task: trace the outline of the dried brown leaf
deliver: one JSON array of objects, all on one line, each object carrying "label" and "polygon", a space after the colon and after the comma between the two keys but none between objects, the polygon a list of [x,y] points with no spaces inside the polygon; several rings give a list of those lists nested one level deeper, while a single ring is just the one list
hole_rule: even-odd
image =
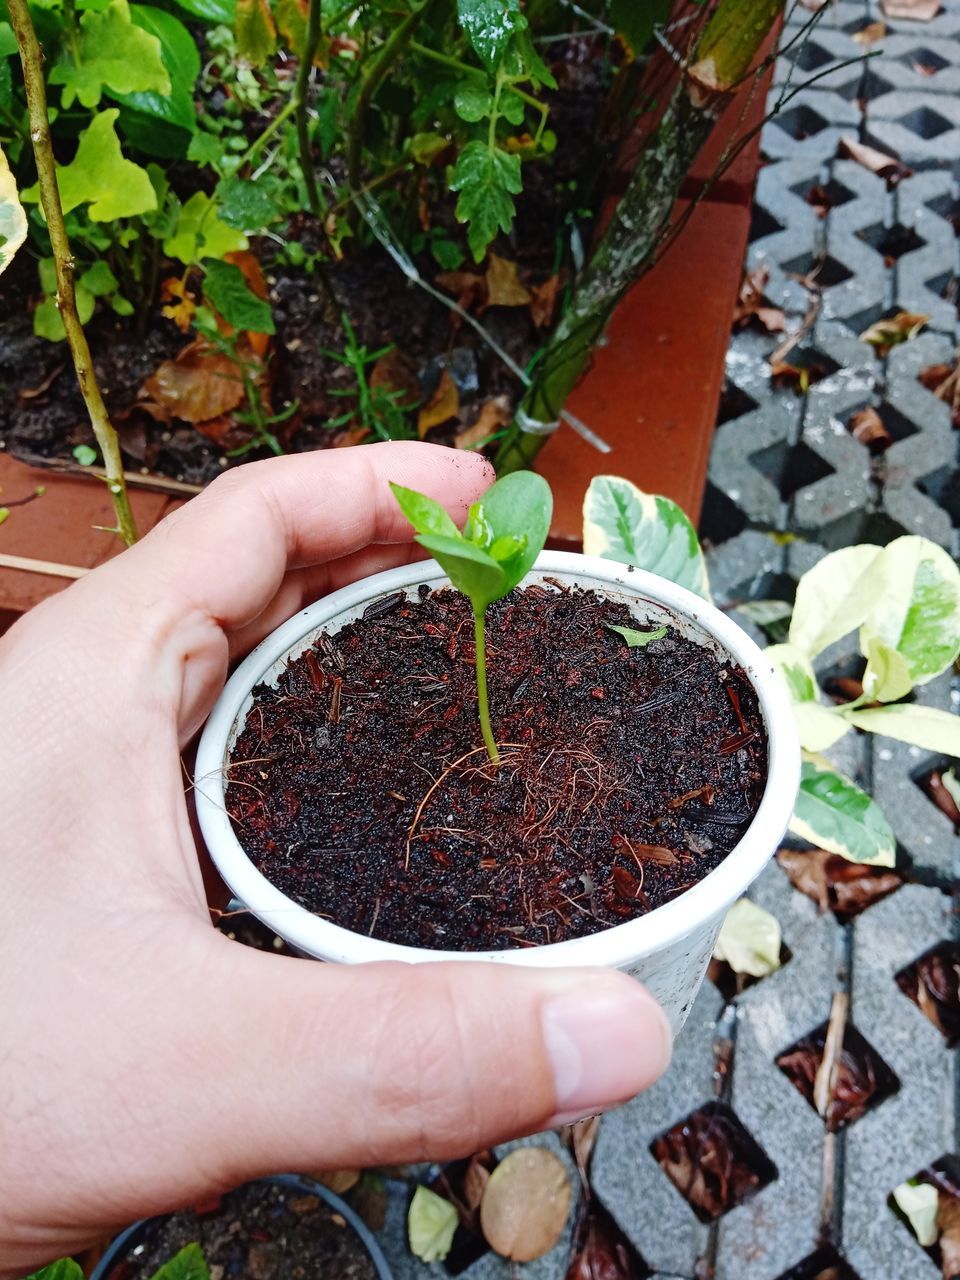
[{"label": "dried brown leaf", "polygon": [[527,306],[532,300],[531,294],[519,280],[517,263],[503,258],[491,252],[488,258],[488,265],[485,277],[487,289],[487,306]]},{"label": "dried brown leaf", "polygon": [[383,387],[388,390],[402,393],[406,400],[416,402],[421,394],[415,363],[395,345],[376,361],[370,374],[369,383],[371,388]]},{"label": "dried brown leaf", "polygon": [[744,327],[755,320],[768,332],[782,332],[785,327],[785,315],[782,309],[771,306],[765,302],[764,291],[769,281],[769,270],[765,267],[758,267],[744,273],[733,318],[734,327],[738,329]]},{"label": "dried brown leaf", "polygon": [[940,0],[881,0],[880,7],[885,16],[892,19],[904,19],[920,21],[931,21],[940,11],[941,7]]},{"label": "dried brown leaf", "polygon": [[435,391],[429,402],[422,407],[418,415],[418,436],[422,440],[430,429],[446,422],[457,415],[460,403],[457,385],[449,371],[445,368]]},{"label": "dried brown leaf", "polygon": [[482,1198],[480,1213],[483,1233],[491,1247],[502,1256],[517,1262],[530,1261],[548,1252],[557,1242],[566,1223],[571,1201],[571,1188],[564,1165],[555,1154],[543,1147],[524,1147],[512,1151],[491,1174]]},{"label": "dried brown leaf", "polygon": [[530,316],[536,328],[547,328],[552,322],[562,281],[562,277],[558,274],[552,276],[542,285],[531,287]]},{"label": "dried brown leaf", "polygon": [[468,311],[476,304],[482,304],[486,298],[486,277],[465,271],[440,272],[434,280],[437,285],[456,298],[460,306]]},{"label": "dried brown leaf", "polygon": [[335,448],[348,447],[359,444],[366,440],[371,435],[371,429],[367,427],[354,427],[346,430],[337,435],[331,446]]},{"label": "dried brown leaf", "polygon": [[578,1220],[566,1280],[644,1280],[649,1274],[632,1244],[608,1212],[593,1198],[583,1200]]},{"label": "dried brown leaf", "polygon": [[846,155],[870,171],[884,178],[890,190],[902,180],[914,172],[894,157],[862,143],[855,139],[844,137],[839,140],[840,155]]},{"label": "dried brown leaf", "polygon": [[946,1280],[953,1280],[960,1272],[960,1200],[941,1191],[938,1198],[937,1226],[940,1233],[939,1241],[942,1263],[942,1274]]},{"label": "dried brown leaf", "polygon": [[162,280],[160,292],[161,300],[167,305],[161,306],[161,313],[175,323],[180,332],[185,333],[189,331],[197,304],[192,294],[186,291],[184,279],[175,276]]},{"label": "dried brown leaf", "polygon": [[901,875],[894,870],[853,863],[839,855],[831,854],[821,849],[799,850],[784,847],[777,853],[777,860],[795,888],[815,901],[822,912],[830,909],[842,918],[853,916],[896,890],[903,883]]},{"label": "dried brown leaf", "polygon": [[484,403],[476,420],[473,424],[457,434],[455,438],[456,447],[462,449],[472,449],[486,441],[489,437],[510,423],[513,415],[510,399],[505,394],[492,398]]},{"label": "dried brown leaf", "polygon": [[317,1181],[321,1183],[336,1194],[342,1195],[358,1184],[363,1171],[356,1169],[348,1169],[346,1170],[323,1171],[310,1175]]},{"label": "dried brown leaf", "polygon": [[876,21],[870,23],[858,31],[852,34],[853,41],[865,46],[872,44],[884,38],[887,34],[887,26],[882,22]]},{"label": "dried brown leaf", "polygon": [[241,370],[235,361],[200,342],[194,342],[185,347],[174,360],[164,361],[144,383],[143,390],[149,398],[172,416],[194,424],[221,417],[236,408],[244,398]]},{"label": "dried brown leaf", "polygon": [[880,320],[871,325],[859,335],[860,340],[872,345],[880,356],[885,356],[894,346],[914,339],[929,321],[930,317],[925,314],[902,311],[891,317]]},{"label": "dried brown leaf", "polygon": [[471,1158],[464,1175],[463,1182],[463,1196],[466,1207],[472,1213],[479,1209],[490,1175],[490,1152],[484,1152]]},{"label": "dried brown leaf", "polygon": [[856,440],[868,446],[872,452],[881,452],[893,444],[893,437],[885,426],[879,413],[875,408],[868,406],[852,415],[847,424],[848,429]]}]

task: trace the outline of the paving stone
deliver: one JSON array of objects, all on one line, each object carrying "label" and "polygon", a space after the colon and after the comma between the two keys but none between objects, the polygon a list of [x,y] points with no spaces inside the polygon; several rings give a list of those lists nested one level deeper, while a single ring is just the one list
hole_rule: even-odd
[{"label": "paving stone", "polygon": [[952,164],[960,160],[960,102],[948,95],[894,91],[877,98],[870,104],[864,141],[894,154],[903,162],[912,167],[927,167]]},{"label": "paving stone", "polygon": [[825,160],[835,155],[841,135],[856,133],[860,118],[857,108],[838,94],[814,88],[800,90],[764,127],[761,144],[762,152],[772,159],[805,157]]},{"label": "paving stone", "polygon": [[[897,34],[889,33],[877,46],[882,54],[882,76],[895,91],[930,94],[960,94],[960,49],[955,36],[938,36],[929,29],[930,24],[902,23]],[[898,24],[890,24],[896,32]]]},{"label": "paving stone", "polygon": [[787,4],[785,27],[787,35],[794,29],[805,26],[810,27],[811,33],[819,35],[823,31],[856,27],[870,20],[870,9],[867,0],[836,0],[827,4],[816,15],[816,22],[811,25],[811,11],[799,4]]}]

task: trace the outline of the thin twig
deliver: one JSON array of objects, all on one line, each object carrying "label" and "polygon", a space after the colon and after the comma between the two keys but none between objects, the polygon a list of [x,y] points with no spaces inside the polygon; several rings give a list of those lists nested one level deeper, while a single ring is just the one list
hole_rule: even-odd
[{"label": "thin twig", "polygon": [[826,1120],[831,1105],[834,1099],[840,1055],[842,1050],[849,1006],[849,995],[845,992],[834,993],[821,1063],[814,1081],[813,1099],[815,1107],[819,1115]]},{"label": "thin twig", "polygon": [[314,60],[318,46],[321,32],[321,0],[309,0],[307,31],[295,86],[296,121],[301,165],[310,210],[314,217],[320,218],[322,210],[311,150],[308,127],[309,84]]}]

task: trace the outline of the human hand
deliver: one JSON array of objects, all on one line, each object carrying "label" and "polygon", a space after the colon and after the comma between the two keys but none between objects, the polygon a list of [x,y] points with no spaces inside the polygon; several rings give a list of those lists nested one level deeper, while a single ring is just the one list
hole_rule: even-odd
[{"label": "human hand", "polygon": [[0,685],[5,733],[0,870],[6,920],[0,947],[0,1280],[8,1280],[138,1217],[190,1204],[264,1173],[454,1157],[624,1101],[658,1077],[669,1061],[669,1031],[657,1004],[629,976],[599,969],[540,970],[492,964],[373,964],[349,968],[260,953],[232,943],[212,928],[185,803],[179,751],[199,727],[223,685],[228,665],[301,605],[346,582],[419,555],[386,483],[391,479],[441,500],[458,523],[493,474],[481,458],[429,445],[391,444],[259,462],[229,473],[131,549],[25,616],[0,642]]}]

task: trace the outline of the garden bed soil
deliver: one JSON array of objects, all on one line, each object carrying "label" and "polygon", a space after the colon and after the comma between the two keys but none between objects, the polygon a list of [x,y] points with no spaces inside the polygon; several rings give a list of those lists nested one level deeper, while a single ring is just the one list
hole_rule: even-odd
[{"label": "garden bed soil", "polygon": [[321,1198],[297,1187],[262,1182],[249,1184],[225,1195],[214,1211],[185,1211],[150,1222],[125,1257],[109,1270],[104,1280],[146,1280],[188,1244],[199,1242],[213,1280],[338,1280],[377,1280],[377,1271],[360,1238],[338,1213]]},{"label": "garden bed soil", "polygon": [[448,589],[386,596],[333,636],[326,633],[282,671],[277,688],[261,684],[233,749],[226,801],[238,840],[262,873],[293,900],[344,927],[396,943],[449,950],[490,950],[550,943],[590,934],[645,913],[677,896],[713,870],[736,845],[758,808],[766,777],[767,745],[756,696],[744,672],[667,626],[664,636],[632,649],[608,625],[639,626],[626,604],[558,586],[529,585],[488,609],[488,659],[492,721],[503,759],[495,767],[479,745],[472,618],[467,600]]}]

